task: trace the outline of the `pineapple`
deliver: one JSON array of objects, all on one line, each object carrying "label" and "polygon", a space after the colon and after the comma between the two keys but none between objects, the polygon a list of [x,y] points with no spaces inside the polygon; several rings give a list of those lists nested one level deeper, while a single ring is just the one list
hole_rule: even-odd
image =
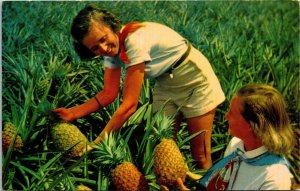
[{"label": "pineapple", "polygon": [[73,158],[82,156],[87,146],[88,142],[88,141],[84,134],[74,125],[70,123],[64,122],[62,122],[57,124],[52,127],[51,131],[51,135],[54,142],[54,144],[57,148],[62,150],[66,150],[71,149],[68,153],[69,156]]},{"label": "pineapple", "polygon": [[93,151],[96,155],[96,161],[100,163],[100,165],[108,167],[111,171],[111,178],[113,184],[117,190],[148,190],[149,188],[146,179],[143,175],[138,169],[133,162],[129,148],[126,142],[117,134],[111,132],[108,136],[107,133],[100,144],[95,147]]},{"label": "pineapple", "polygon": [[36,90],[36,94],[38,98],[41,98],[45,93],[46,92],[50,82],[48,79],[44,79],[42,80],[37,83]]},{"label": "pineapple", "polygon": [[76,186],[76,191],[92,191],[92,189],[82,184]]},{"label": "pineapple", "polygon": [[112,171],[112,181],[116,187],[117,190],[148,190],[148,186],[145,178],[135,165],[131,162],[123,162],[114,169]]},{"label": "pineapple", "polygon": [[180,178],[184,183],[188,170],[187,166],[185,163],[183,156],[178,147],[175,141],[171,138],[172,132],[172,122],[171,118],[169,118],[163,115],[156,115],[154,122],[156,124],[157,128],[154,127],[154,131],[156,132],[156,135],[160,141],[156,146],[154,150],[154,172],[156,176],[157,183],[163,187],[167,187],[171,189],[175,188],[177,184],[177,179]]},{"label": "pineapple", "polygon": [[21,138],[18,134],[17,136],[17,130],[15,126],[12,122],[6,122],[4,126],[4,129],[2,133],[2,147],[3,151],[7,151],[10,145],[14,140],[15,135],[16,137],[13,147],[13,150],[16,150],[22,147],[23,145],[23,143]]},{"label": "pineapple", "polygon": [[64,82],[64,81],[68,73],[72,71],[72,65],[70,64],[57,64],[55,65],[54,63],[53,68],[51,68],[53,79],[53,83],[55,87],[56,85],[56,88],[62,87],[60,86],[65,83]]}]

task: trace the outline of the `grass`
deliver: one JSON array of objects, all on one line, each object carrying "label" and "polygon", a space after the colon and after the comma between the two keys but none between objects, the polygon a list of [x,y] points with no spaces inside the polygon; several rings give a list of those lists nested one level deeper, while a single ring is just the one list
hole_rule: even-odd
[{"label": "grass", "polygon": [[[9,190],[58,190],[74,190],[75,186],[82,183],[96,190],[106,190],[111,187],[109,178],[104,170],[93,164],[93,155],[87,155],[78,160],[65,158],[63,154],[54,149],[48,132],[52,125],[49,110],[58,107],[70,107],[82,103],[97,93],[103,86],[103,74],[102,59],[85,62],[81,62],[72,47],[72,40],[69,33],[72,18],[88,3],[83,1],[74,2],[62,1],[3,1],[2,6],[2,121],[12,120],[16,124],[24,143],[24,149],[17,151],[9,151],[2,154],[2,188]],[[159,1],[103,1],[94,3],[119,14],[124,23],[134,20],[160,22],[173,28],[186,38],[208,58],[219,79],[226,96],[226,101],[218,108],[215,120],[212,141],[213,158],[214,162],[222,158],[225,147],[230,138],[227,132],[228,127],[224,119],[230,100],[235,92],[245,84],[257,82],[273,85],[282,93],[286,101],[292,125],[295,129],[299,129],[299,15],[298,2],[293,1]],[[144,165],[142,161],[150,161],[142,157],[142,152],[150,152],[151,148],[145,140],[144,134],[148,135],[146,130],[151,123],[151,95],[153,82],[147,79],[144,84],[136,114],[124,125],[124,129],[133,127],[134,131],[130,135],[137,140],[131,144],[137,148],[143,148],[138,153],[136,159],[148,177],[151,186],[154,190],[158,188],[153,178],[151,163]],[[118,98],[114,103],[101,112],[96,112],[74,122],[91,141],[100,133],[122,101]],[[296,154],[289,157],[296,180],[299,184],[299,158]],[[37,95],[38,83],[45,79],[50,80],[42,96]],[[189,146],[186,142],[181,147],[187,161],[191,160]],[[186,140],[188,136],[184,122],[178,136],[182,140]],[[299,145],[294,149],[299,152]]]}]

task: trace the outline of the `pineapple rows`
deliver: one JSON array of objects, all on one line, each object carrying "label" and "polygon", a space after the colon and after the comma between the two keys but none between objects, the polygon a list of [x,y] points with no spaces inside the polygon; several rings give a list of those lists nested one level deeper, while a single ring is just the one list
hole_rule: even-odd
[{"label": "pineapple rows", "polygon": [[[131,152],[127,143],[121,136],[119,133],[111,133],[106,135],[99,145],[94,146],[95,162],[107,167],[112,172],[110,173],[113,186],[118,190],[149,190],[149,186],[146,178],[136,165],[132,157]],[[152,133],[149,138],[155,145],[154,151],[151,157],[153,157],[153,168],[156,179],[156,183],[160,185],[161,189],[167,190],[177,188],[177,179],[179,178],[184,182],[188,173],[188,169],[183,157],[175,141],[171,138],[172,132],[172,121],[171,119],[161,115],[157,115],[152,126]],[[66,151],[66,156],[73,158],[81,157],[84,153],[89,143],[84,134],[80,131],[78,127],[68,122],[59,122],[52,127],[50,131],[53,142],[56,148],[62,151]],[[3,150],[7,151],[10,145],[14,140],[13,150],[20,149],[23,145],[21,137],[17,134],[17,130],[13,123],[7,122],[4,127],[3,134],[2,133]],[[83,186],[79,186],[77,190],[81,190]]]},{"label": "pineapple rows", "polygon": [[[110,133],[105,135],[105,136],[99,145],[94,145],[93,154],[95,154],[95,162],[99,164],[99,166],[103,166],[110,170],[111,180],[115,189],[120,190],[149,190],[148,182],[144,174],[138,168],[129,148],[128,144],[120,134],[121,133]],[[177,184],[176,182],[179,177],[184,183],[188,170],[183,157],[175,141],[171,138],[172,132],[172,121],[171,119],[161,115],[156,115],[149,139],[155,144],[154,151],[150,157],[153,157],[153,168],[156,179],[156,183],[160,185],[161,188],[167,189],[177,189]],[[74,124],[60,122],[51,129],[51,135],[55,146],[61,150],[68,150],[67,155],[71,157],[80,157],[84,152],[84,150],[89,143],[87,139]]]}]

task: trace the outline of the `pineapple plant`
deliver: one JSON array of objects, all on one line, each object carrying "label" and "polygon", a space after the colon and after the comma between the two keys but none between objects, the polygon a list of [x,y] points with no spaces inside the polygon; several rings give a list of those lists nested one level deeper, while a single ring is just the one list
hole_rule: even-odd
[{"label": "pineapple plant", "polygon": [[64,82],[64,79],[65,81],[67,74],[71,72],[72,68],[71,64],[69,64],[63,63],[66,61],[64,60],[60,62],[57,62],[55,59],[54,61],[50,63],[50,68],[51,74],[53,77],[53,84],[56,89],[60,87]]},{"label": "pineapple plant", "polygon": [[41,80],[37,83],[36,90],[36,94],[38,98],[40,98],[44,95],[47,90],[50,83],[50,82],[47,78],[42,80]]},{"label": "pineapple plant", "polygon": [[[15,144],[12,147],[14,151],[15,150],[19,149],[23,146],[23,142],[21,137],[18,135],[17,134],[17,130],[15,126],[12,122],[6,122],[4,126],[4,129],[2,133],[2,147],[3,151],[7,151],[9,148],[10,144]],[[15,142],[13,143],[14,139],[15,138]],[[15,137],[16,136],[16,139]]]},{"label": "pineapple plant", "polygon": [[118,133],[111,132],[111,133],[105,135],[103,139],[100,144],[95,146],[93,151],[96,157],[96,161],[100,163],[101,166],[105,166],[110,170],[110,174],[112,182],[116,190],[148,190],[149,188],[148,183],[146,179],[136,166],[133,161],[128,144]]},{"label": "pineapple plant", "polygon": [[172,119],[166,116],[159,114],[157,114],[154,119],[155,127],[153,127],[157,138],[158,138],[159,142],[154,149],[154,172],[156,176],[156,180],[159,185],[163,188],[175,189],[177,185],[177,179],[180,178],[184,182],[186,178],[188,171],[187,165],[186,165],[182,154],[174,139],[172,137],[172,127],[173,123]]},{"label": "pineapple plant", "polygon": [[66,122],[60,122],[52,127],[51,130],[51,134],[54,144],[57,148],[62,150],[66,150],[70,149],[67,154],[71,157],[73,158],[80,157],[82,156],[89,143],[87,139],[83,133],[78,129],[78,127],[70,123]]}]

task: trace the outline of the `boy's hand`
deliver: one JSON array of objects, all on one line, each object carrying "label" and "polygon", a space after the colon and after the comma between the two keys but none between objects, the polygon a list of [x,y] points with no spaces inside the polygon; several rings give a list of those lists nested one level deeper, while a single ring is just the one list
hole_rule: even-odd
[{"label": "boy's hand", "polygon": [[181,191],[182,190],[191,190],[187,188],[184,184],[181,178],[178,178],[177,180],[177,184]]}]

